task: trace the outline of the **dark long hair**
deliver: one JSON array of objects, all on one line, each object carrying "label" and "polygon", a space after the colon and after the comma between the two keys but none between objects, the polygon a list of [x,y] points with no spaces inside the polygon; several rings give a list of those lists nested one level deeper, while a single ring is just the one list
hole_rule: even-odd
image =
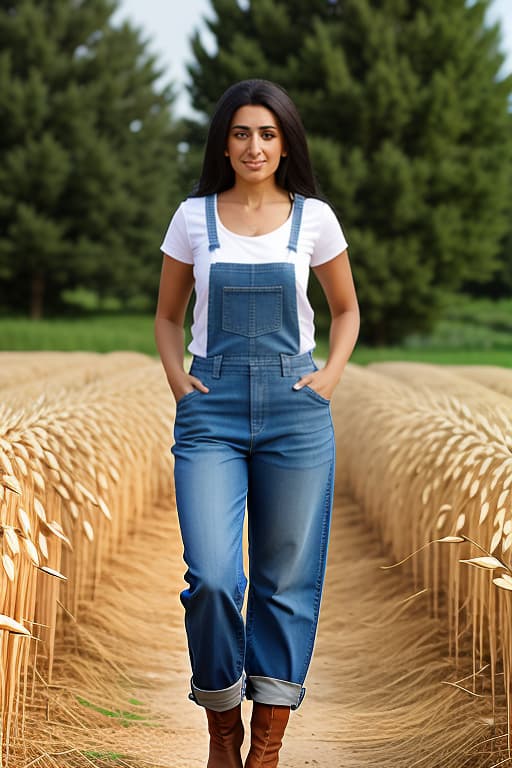
[{"label": "dark long hair", "polygon": [[222,192],[234,186],[235,176],[229,158],[224,155],[230,126],[234,114],[240,107],[248,105],[260,105],[271,111],[276,117],[280,126],[287,151],[286,157],[282,158],[276,172],[276,183],[291,194],[299,194],[309,197],[321,197],[313,172],[304,129],[298,110],[286,91],[280,86],[270,81],[259,79],[250,79],[236,83],[228,88],[219,100],[212,116],[206,143],[201,174],[198,184],[192,193],[194,197]]}]

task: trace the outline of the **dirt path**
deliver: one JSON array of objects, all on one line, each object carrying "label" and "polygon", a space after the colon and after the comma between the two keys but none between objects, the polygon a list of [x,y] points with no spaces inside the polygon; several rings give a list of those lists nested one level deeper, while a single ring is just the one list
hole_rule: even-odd
[{"label": "dirt path", "polygon": [[[281,768],[320,766],[327,768],[410,768],[414,766],[452,768],[490,765],[474,743],[491,735],[482,718],[489,714],[485,703],[441,682],[458,678],[449,660],[444,659],[446,640],[439,623],[427,617],[422,595],[412,598],[410,581],[400,568],[383,572],[378,566],[389,562],[376,539],[362,524],[360,510],[337,488],[326,585],[314,659],[307,682],[307,694],[300,709],[292,715],[280,761]],[[175,511],[168,505],[155,509],[144,531],[134,536],[128,549],[115,558],[93,605],[84,607],[82,641],[93,654],[99,646],[103,657],[110,658],[110,668],[126,670],[132,682],[121,681],[120,690],[147,705],[154,728],[144,724],[123,728],[105,728],[104,717],[98,714],[97,732],[89,720],[82,720],[87,730],[77,729],[75,744],[95,744],[95,756],[111,752],[131,756],[136,764],[171,768],[198,768],[206,766],[207,740],[203,710],[187,700],[189,671],[181,604],[178,598],[184,568]],[[55,700],[52,711],[65,710],[74,692],[102,706],[111,689],[103,662],[93,666],[70,655],[72,648],[56,672],[67,677],[67,702]],[[251,702],[243,702],[244,720],[249,723]],[[87,642],[88,630],[95,644]],[[80,717],[91,717],[83,709]]]}]

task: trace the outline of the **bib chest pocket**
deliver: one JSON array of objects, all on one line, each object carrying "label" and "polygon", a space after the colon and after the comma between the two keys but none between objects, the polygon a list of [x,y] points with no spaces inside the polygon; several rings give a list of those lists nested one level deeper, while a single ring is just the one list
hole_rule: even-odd
[{"label": "bib chest pocket", "polygon": [[251,338],[279,331],[282,327],[283,315],[283,289],[281,285],[272,286],[224,286],[222,296],[222,329],[227,332]]}]

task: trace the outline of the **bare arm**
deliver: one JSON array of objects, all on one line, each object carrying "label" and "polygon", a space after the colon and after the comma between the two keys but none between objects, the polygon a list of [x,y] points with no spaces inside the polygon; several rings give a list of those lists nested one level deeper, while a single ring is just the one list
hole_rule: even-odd
[{"label": "bare arm", "polygon": [[196,388],[205,393],[209,389],[204,386],[200,380],[184,372],[184,323],[186,310],[193,290],[193,265],[186,264],[164,254],[160,282],[158,301],[155,319],[155,339],[162,363],[176,402],[185,394]]},{"label": "bare arm", "polygon": [[323,369],[303,376],[294,388],[298,388],[305,385],[310,386],[325,398],[330,399],[355,345],[358,336],[360,321],[358,304],[347,249],[333,259],[313,269],[318,278],[327,299],[331,316],[328,359]]}]

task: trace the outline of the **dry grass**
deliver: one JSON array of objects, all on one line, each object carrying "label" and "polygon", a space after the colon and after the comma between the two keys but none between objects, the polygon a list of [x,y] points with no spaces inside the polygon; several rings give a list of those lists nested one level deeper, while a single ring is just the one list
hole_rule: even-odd
[{"label": "dry grass", "polygon": [[[372,525],[376,527],[398,563],[408,559],[416,591],[426,590],[430,614],[447,622],[449,634],[448,650],[463,681],[461,695],[489,698],[498,734],[506,733],[510,750],[511,666],[511,583],[512,510],[510,499],[512,484],[512,399],[470,379],[438,367],[418,364],[385,363],[372,365],[368,371],[351,367],[342,389],[345,408],[340,448],[345,450],[349,486]],[[470,642],[470,660],[462,656],[461,646]]]},{"label": "dry grass", "polygon": [[166,382],[159,364],[141,355],[79,356],[75,370],[70,358],[64,374],[60,366],[51,367],[51,355],[46,356],[47,370],[40,383],[33,380],[34,369],[41,374],[41,356],[26,354],[26,380],[20,379],[21,359],[13,375],[15,386],[8,388],[5,378],[9,360],[0,366],[4,374],[4,398],[0,416],[0,504],[3,564],[0,612],[22,624],[32,633],[28,638],[3,630],[3,660],[0,687],[3,749],[8,757],[10,741],[22,738],[24,705],[34,697],[34,687],[51,685],[57,634],[66,632],[66,620],[77,621],[81,599],[94,597],[105,559],[117,551],[127,535],[141,527],[143,510],[155,499],[168,495],[172,414]]},{"label": "dry grass", "polygon": [[[379,364],[366,369],[349,365],[332,403],[337,436],[337,494],[329,566],[317,648],[304,704],[294,716],[280,762],[284,768],[320,763],[326,768],[486,768],[509,759],[511,660],[512,406],[498,369],[483,382],[479,371],[451,370],[417,364]],[[172,401],[159,363],[140,355],[13,355],[0,358],[0,497],[2,544],[0,627],[3,656],[0,681],[3,751],[11,766],[88,766],[119,765],[188,768],[205,765],[206,733],[201,709],[186,701],[189,674],[181,605],[177,599],[183,566],[175,513],[170,511]],[[6,629],[8,618],[19,623]],[[12,382],[5,372],[12,365]]]}]

